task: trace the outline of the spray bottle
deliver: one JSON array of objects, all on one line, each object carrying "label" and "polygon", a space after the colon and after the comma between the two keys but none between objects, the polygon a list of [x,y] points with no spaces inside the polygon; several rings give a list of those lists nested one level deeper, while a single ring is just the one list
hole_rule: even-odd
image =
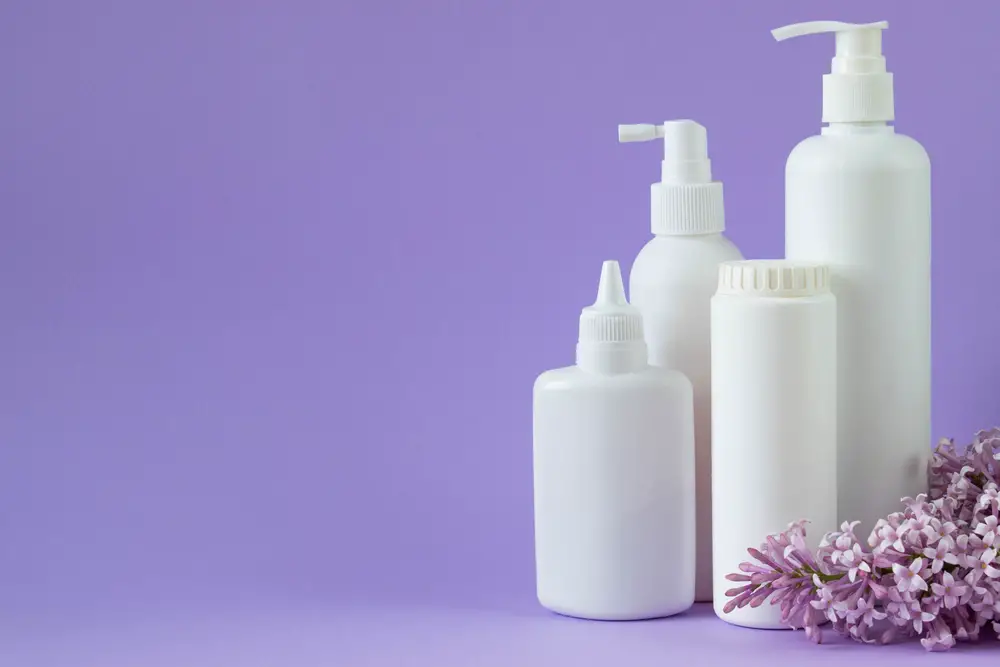
[{"label": "spray bottle", "polygon": [[710,332],[711,300],[716,290],[720,263],[743,259],[740,251],[724,234],[723,183],[713,180],[705,127],[691,120],[675,120],[659,125],[619,125],[619,140],[625,142],[663,139],[664,149],[660,181],[651,184],[651,228],[654,236],[642,249],[632,265],[629,282],[632,303],[642,311],[651,364],[681,371],[690,379],[694,387],[696,472],[697,551],[696,601],[711,601],[712,595],[711,373]]}]

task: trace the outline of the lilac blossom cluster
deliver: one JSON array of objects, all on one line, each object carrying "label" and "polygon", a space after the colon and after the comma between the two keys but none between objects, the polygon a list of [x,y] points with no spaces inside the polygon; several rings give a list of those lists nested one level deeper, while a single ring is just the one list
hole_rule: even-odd
[{"label": "lilac blossom cluster", "polygon": [[929,493],[903,499],[904,510],[879,520],[865,542],[854,533],[858,522],[842,524],[840,530],[826,534],[813,553],[805,542],[805,521],[792,523],[785,532],[767,537],[759,549],[747,549],[754,561],[740,564],[740,571],[726,577],[739,585],[727,591],[726,613],[745,606],[758,607],[766,601],[780,606],[783,623],[803,630],[816,643],[822,640],[821,625],[828,621],[833,631],[865,643],[887,643],[898,637],[918,637],[927,650],[947,650],[962,640],[976,640],[986,633],[1000,634],[1000,526],[1000,429],[979,432],[972,443],[960,452],[951,440],[942,440],[935,450],[929,469]]}]

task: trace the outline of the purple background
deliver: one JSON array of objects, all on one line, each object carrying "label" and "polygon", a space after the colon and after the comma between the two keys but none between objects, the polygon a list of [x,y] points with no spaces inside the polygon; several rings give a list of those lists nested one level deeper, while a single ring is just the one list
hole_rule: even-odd
[{"label": "purple background", "polygon": [[[1000,175],[998,3],[718,1],[438,1],[238,0],[110,1],[5,0],[0,7],[0,340],[0,609],[19,624],[4,631],[6,646],[25,666],[63,645],[85,665],[83,645],[51,640],[48,630],[173,613],[188,619],[215,609],[272,610],[419,607],[445,625],[463,617],[472,640],[435,653],[436,659],[504,646],[513,660],[601,655],[581,637],[604,637],[622,652],[662,663],[666,643],[699,633],[720,648],[731,635],[736,656],[753,644],[797,652],[801,635],[736,632],[698,612],[682,622],[612,627],[552,620],[533,606],[529,388],[536,373],[571,362],[579,308],[592,300],[602,259],[618,258],[626,269],[648,236],[648,184],[658,176],[659,146],[616,144],[616,124],[692,117],[707,126],[715,176],[725,181],[728,233],[750,258],[782,254],[783,161],[795,143],[819,129],[821,74],[828,71],[834,40],[829,35],[775,45],[768,29],[807,19],[890,20],[884,43],[896,82],[898,128],[925,143],[934,165],[934,432],[963,439],[997,421],[1000,397],[994,252],[1000,237],[994,200]],[[320,625],[325,659],[400,629],[377,610],[371,625]],[[411,629],[423,647],[449,632]],[[140,631],[129,656],[145,656]],[[237,636],[260,636],[263,620]]]}]

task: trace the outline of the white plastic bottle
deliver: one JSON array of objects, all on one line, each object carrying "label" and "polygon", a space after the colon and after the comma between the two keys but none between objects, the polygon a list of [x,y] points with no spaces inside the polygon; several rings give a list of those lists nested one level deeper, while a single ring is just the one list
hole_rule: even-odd
[{"label": "white plastic bottle", "polygon": [[694,476],[692,388],[682,373],[648,366],[640,312],[627,303],[618,262],[604,262],[596,303],[582,311],[576,365],[543,373],[534,384],[534,485],[537,594],[542,606],[564,615],[601,620],[629,620],[668,616],[689,609],[694,599]]},{"label": "white plastic bottle", "polygon": [[651,365],[682,371],[693,383],[695,403],[697,554],[696,601],[712,600],[711,545],[711,436],[710,301],[716,289],[719,263],[742,259],[741,251],[724,235],[723,184],[712,179],[705,127],[691,120],[676,120],[661,125],[625,125],[619,127],[619,141],[640,141],[658,138],[665,140],[660,182],[651,184],[651,228],[654,236],[641,250],[632,267],[629,282],[631,301],[643,314]]},{"label": "white plastic bottle", "polygon": [[778,40],[814,33],[835,32],[837,46],[831,73],[823,76],[823,127],[820,134],[801,141],[790,154],[786,168],[786,257],[829,264],[838,305],[839,338],[839,519],[861,521],[860,535],[872,528],[876,519],[900,509],[900,498],[926,492],[926,469],[931,447],[931,241],[930,162],[923,146],[887,124],[894,119],[893,80],[882,55],[882,31],[888,23],[857,25],[823,21],[789,26],[773,31]]},{"label": "white plastic bottle", "polygon": [[725,615],[726,591],[736,585],[724,579],[727,574],[739,572],[739,563],[750,560],[746,548],[759,546],[767,535],[784,530],[792,521],[810,520],[807,542],[815,549],[822,535],[837,527],[836,432],[836,302],[829,288],[829,272],[825,266],[780,260],[725,263],[719,270],[718,292],[712,300],[713,502],[714,606],[717,615],[732,624],[758,628],[781,628],[780,607],[766,603],[757,608],[742,608]]}]

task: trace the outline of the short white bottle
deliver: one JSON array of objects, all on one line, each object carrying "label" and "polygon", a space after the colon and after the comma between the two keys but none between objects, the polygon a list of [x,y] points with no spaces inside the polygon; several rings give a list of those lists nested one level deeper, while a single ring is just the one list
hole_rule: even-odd
[{"label": "short white bottle", "polygon": [[662,138],[665,144],[660,181],[651,184],[651,227],[654,237],[642,248],[632,267],[629,280],[631,302],[642,311],[651,364],[683,372],[691,380],[694,390],[695,417],[697,552],[696,601],[712,600],[711,541],[711,416],[710,301],[716,289],[720,262],[743,259],[740,251],[724,234],[723,183],[712,180],[705,128],[692,120],[675,120],[660,125],[625,125],[618,127],[621,142]]},{"label": "short white bottle", "polygon": [[830,73],[823,76],[822,132],[800,142],[788,156],[785,175],[785,250],[787,258],[829,264],[838,305],[839,347],[839,518],[862,522],[857,534],[868,534],[878,518],[900,509],[900,499],[927,491],[926,471],[931,449],[931,164],[925,149],[915,140],[895,131],[893,81],[882,53],[882,34],[888,23],[861,24],[820,21],[787,26],[773,31],[777,40],[817,33],[834,33],[836,50]]},{"label": "short white bottle", "polygon": [[582,311],[576,365],[543,373],[534,384],[534,491],[537,594],[541,605],[563,615],[600,620],[629,620],[662,617],[686,611],[694,601],[695,546],[693,409],[691,384],[682,373],[648,366],[640,312],[627,303],[618,262],[608,261],[603,265],[596,303]]},{"label": "short white bottle", "polygon": [[782,531],[793,521],[810,520],[807,543],[814,549],[824,533],[837,528],[836,411],[836,301],[829,288],[829,269],[821,265],[775,260],[725,263],[720,269],[718,294],[712,299],[713,501],[714,610],[722,619],[737,625],[759,628],[781,628],[780,607],[769,604],[724,613],[725,591],[737,585],[725,580],[726,574],[739,572],[739,563],[750,560],[746,548],[759,546],[767,535]]}]

